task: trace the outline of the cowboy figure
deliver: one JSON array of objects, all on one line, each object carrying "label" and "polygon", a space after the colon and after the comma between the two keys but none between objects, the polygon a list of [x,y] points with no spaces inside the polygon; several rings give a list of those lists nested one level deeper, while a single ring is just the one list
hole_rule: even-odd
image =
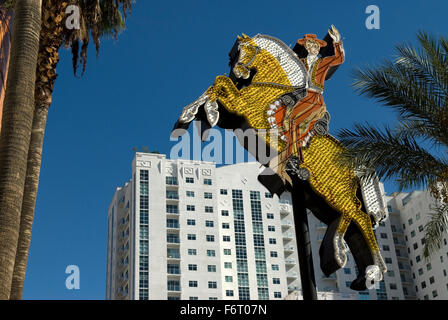
[{"label": "cowboy figure", "polygon": [[327,45],[326,41],[320,40],[313,34],[306,34],[304,38],[298,40],[297,43],[305,48],[308,53],[307,57],[300,60],[304,65],[307,72],[306,91],[306,95],[295,104],[293,108],[283,108],[276,113],[275,117],[279,127],[283,128],[288,146],[285,151],[284,158],[288,158],[292,155],[297,156],[301,161],[301,148],[307,145],[313,133],[313,129],[317,121],[327,116],[326,107],[323,99],[324,83],[328,72],[330,68],[338,66],[344,62],[344,51],[338,30],[332,25],[328,32],[333,40],[334,51],[334,55],[321,58],[318,56],[321,49]]}]

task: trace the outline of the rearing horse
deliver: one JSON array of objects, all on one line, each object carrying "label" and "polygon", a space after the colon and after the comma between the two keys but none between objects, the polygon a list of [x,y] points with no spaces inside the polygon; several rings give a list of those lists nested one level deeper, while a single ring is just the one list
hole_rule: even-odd
[{"label": "rearing horse", "polygon": [[[371,222],[377,223],[387,218],[380,193],[374,200],[365,197],[362,201],[367,185],[358,179],[353,168],[341,165],[339,158],[344,149],[340,142],[328,133],[329,115],[324,105],[304,113],[306,118],[293,129],[303,132],[299,147],[290,148],[295,142],[290,134],[292,123],[287,116],[294,113],[294,107],[309,96],[309,88],[324,91],[315,83],[316,72],[314,68],[309,70],[299,50],[292,50],[278,39],[265,35],[239,37],[229,54],[231,71],[229,76],[218,76],[213,84],[195,101],[184,108],[174,129],[186,128],[195,119],[210,127],[217,125],[226,129],[253,129],[258,139],[255,147],[242,142],[244,147],[259,161],[266,166],[265,174],[259,175],[259,180],[273,193],[281,194],[284,190],[291,190],[292,181],[287,171],[293,169],[302,180],[306,206],[320,220],[328,225],[327,231],[320,249],[321,269],[327,276],[345,265],[347,260],[345,241],[353,254],[359,271],[358,277],[350,287],[355,290],[366,290],[366,281],[382,280],[382,275],[387,269],[378,247]],[[263,147],[270,149],[273,155],[265,162],[257,157],[256,149]],[[336,68],[330,65],[324,79],[329,79]],[[335,44],[325,52],[321,52],[322,56],[334,54]],[[325,42],[332,43],[332,38],[328,34]]]}]

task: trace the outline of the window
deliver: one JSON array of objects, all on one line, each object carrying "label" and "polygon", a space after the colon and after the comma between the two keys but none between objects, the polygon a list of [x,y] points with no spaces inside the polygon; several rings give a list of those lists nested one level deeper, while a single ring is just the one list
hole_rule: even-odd
[{"label": "window", "polygon": [[254,242],[254,246],[260,247],[264,247],[264,238],[262,234],[254,234],[253,236]]},{"label": "window", "polygon": [[228,193],[227,194],[227,189],[220,189],[220,194],[223,195],[227,195]]},{"label": "window", "polygon": [[205,206],[205,213],[213,213],[213,207],[211,206]]},{"label": "window", "polygon": [[191,281],[193,280],[189,281],[189,287],[198,287],[198,282],[196,281]]},{"label": "window", "polygon": [[208,288],[215,289],[217,288],[217,282],[215,281],[209,281],[208,284]]},{"label": "window", "polygon": [[269,238],[269,244],[276,244],[276,239],[274,238]]},{"label": "window", "polygon": [[412,225],[413,223],[413,219],[412,218],[408,220],[408,225]]},{"label": "window", "polygon": [[234,295],[234,291],[232,290],[226,290],[226,296],[229,297],[233,297]]},{"label": "window", "polygon": [[197,271],[197,265],[195,264],[189,264],[188,266],[188,270],[191,271]]},{"label": "window", "polygon": [[204,194],[204,198],[207,199],[212,199],[212,193],[209,192],[205,192]]},{"label": "window", "polygon": [[186,183],[194,183],[194,178],[192,177],[186,177]]},{"label": "window", "polygon": [[225,282],[233,282],[233,277],[231,276],[225,276]]},{"label": "window", "polygon": [[226,242],[230,242],[231,240],[230,236],[223,236],[223,241]]},{"label": "window", "polygon": [[392,206],[388,205],[387,204],[387,209],[389,213],[392,213],[393,211]]},{"label": "window", "polygon": [[196,235],[194,234],[188,234],[187,237],[188,240],[196,240]]},{"label": "window", "polygon": [[188,298],[190,299],[188,300],[198,300],[198,297],[194,296],[192,296]]},{"label": "window", "polygon": [[212,185],[212,180],[207,178],[205,178],[204,181],[204,185]]},{"label": "window", "polygon": [[189,197],[194,197],[195,195],[194,191],[186,191],[186,196]]},{"label": "window", "polygon": [[166,190],[166,198],[169,199],[179,199],[178,191],[176,190]]},{"label": "window", "polygon": [[421,216],[421,213],[417,213],[416,216],[416,220],[420,220]]},{"label": "window", "polygon": [[390,247],[387,245],[383,245],[383,251],[390,251]]},{"label": "window", "polygon": [[421,258],[419,254],[417,257],[416,255],[416,261],[417,263],[421,261]]},{"label": "window", "polygon": [[351,269],[349,268],[344,268],[344,274],[351,274]]},{"label": "window", "polygon": [[280,284],[280,278],[273,278],[273,284]]},{"label": "window", "polygon": [[229,214],[228,210],[222,210],[221,213],[222,216],[229,216]]},{"label": "window", "polygon": [[443,256],[440,256],[440,260],[442,264],[444,260],[443,257]]},{"label": "window", "polygon": [[419,268],[418,270],[418,274],[421,275],[423,275],[424,272],[422,268]]},{"label": "window", "polygon": [[418,247],[418,243],[414,243],[413,245],[413,249],[416,250]]},{"label": "window", "polygon": [[274,292],[274,298],[281,298],[282,297],[281,292]]},{"label": "window", "polygon": [[345,283],[347,288],[349,288],[351,284],[351,282],[350,281],[346,281]]},{"label": "window", "polygon": [[214,242],[215,240],[214,235],[206,235],[206,241],[209,242]]},{"label": "window", "polygon": [[179,228],[179,221],[176,219],[168,219],[167,218],[166,223],[167,228]]},{"label": "window", "polygon": [[265,198],[273,198],[273,196],[270,192],[266,192],[265,194]]},{"label": "window", "polygon": [[382,239],[387,239],[388,238],[386,233],[381,233],[380,235]]},{"label": "window", "polygon": [[216,272],[216,265],[208,265],[207,268],[208,272]]},{"label": "window", "polygon": [[421,283],[421,287],[422,289],[426,288],[426,282],[424,281],[422,282]]},{"label": "window", "polygon": [[370,300],[370,296],[369,292],[359,292],[360,300]]},{"label": "window", "polygon": [[414,229],[412,232],[411,230],[411,238],[415,237],[416,233]]},{"label": "window", "polygon": [[195,220],[193,219],[187,219],[187,225],[194,226],[195,224]]},{"label": "window", "polygon": [[432,269],[431,263],[429,263],[426,265],[427,271],[428,271]]},{"label": "window", "polygon": [[278,253],[275,251],[270,251],[270,257],[278,257]]},{"label": "window", "polygon": [[214,227],[214,222],[209,220],[206,220],[205,223],[206,227]]},{"label": "window", "polygon": [[268,226],[268,231],[275,232],[275,226]]},{"label": "window", "polygon": [[274,214],[272,213],[267,213],[267,219],[274,219]]},{"label": "window", "polygon": [[224,249],[223,252],[224,250],[224,255],[231,255],[231,249]]},{"label": "window", "polygon": [[207,256],[211,257],[215,257],[215,250],[207,250]]},{"label": "window", "polygon": [[195,249],[188,249],[188,255],[197,255],[197,250]]},{"label": "window", "polygon": [[390,283],[390,285],[389,285],[391,290],[396,290],[397,289],[397,285],[394,283]]},{"label": "window", "polygon": [[437,290],[433,290],[435,291],[432,291],[432,295],[434,298],[438,296]]},{"label": "window", "polygon": [[166,207],[166,211],[167,213],[171,213],[178,214],[179,213],[178,206],[176,205],[171,204],[167,204]]},{"label": "window", "polygon": [[279,265],[277,264],[272,264],[271,267],[273,271],[279,271]]},{"label": "window", "polygon": [[195,211],[195,206],[193,205],[187,205],[186,208],[187,211]]},{"label": "window", "polygon": [[432,284],[436,281],[435,280],[434,276],[433,276],[429,278],[430,284]]},{"label": "window", "polygon": [[166,179],[166,184],[169,185],[178,185],[178,182],[177,177],[167,176]]},{"label": "window", "polygon": [[389,270],[388,269],[387,274],[389,277],[394,277],[395,275],[394,271],[393,270]]},{"label": "window", "polygon": [[387,258],[384,259],[386,264],[392,264],[392,259],[390,258],[385,257]]},{"label": "window", "polygon": [[224,268],[227,269],[231,269],[232,267],[232,263],[230,262],[224,262]]},{"label": "window", "polygon": [[230,229],[230,224],[228,223],[222,223],[222,228],[225,229]]}]

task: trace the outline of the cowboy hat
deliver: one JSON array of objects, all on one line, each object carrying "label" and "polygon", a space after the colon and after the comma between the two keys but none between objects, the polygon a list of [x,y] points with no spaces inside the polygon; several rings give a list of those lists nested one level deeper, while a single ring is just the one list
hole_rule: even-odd
[{"label": "cowboy hat", "polygon": [[327,44],[327,42],[319,39],[318,40],[315,34],[305,34],[305,37],[301,39],[300,39],[296,42],[304,47],[307,41],[312,41],[317,42],[320,46],[321,47],[325,47]]}]

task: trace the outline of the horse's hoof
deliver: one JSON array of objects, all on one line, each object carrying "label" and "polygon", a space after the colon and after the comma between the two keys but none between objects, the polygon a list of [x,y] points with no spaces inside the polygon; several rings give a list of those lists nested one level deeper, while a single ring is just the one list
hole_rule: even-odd
[{"label": "horse's hoof", "polygon": [[366,277],[364,276],[358,276],[358,278],[357,278],[351,283],[350,287],[352,290],[359,291],[363,291],[367,289],[366,282]]}]

